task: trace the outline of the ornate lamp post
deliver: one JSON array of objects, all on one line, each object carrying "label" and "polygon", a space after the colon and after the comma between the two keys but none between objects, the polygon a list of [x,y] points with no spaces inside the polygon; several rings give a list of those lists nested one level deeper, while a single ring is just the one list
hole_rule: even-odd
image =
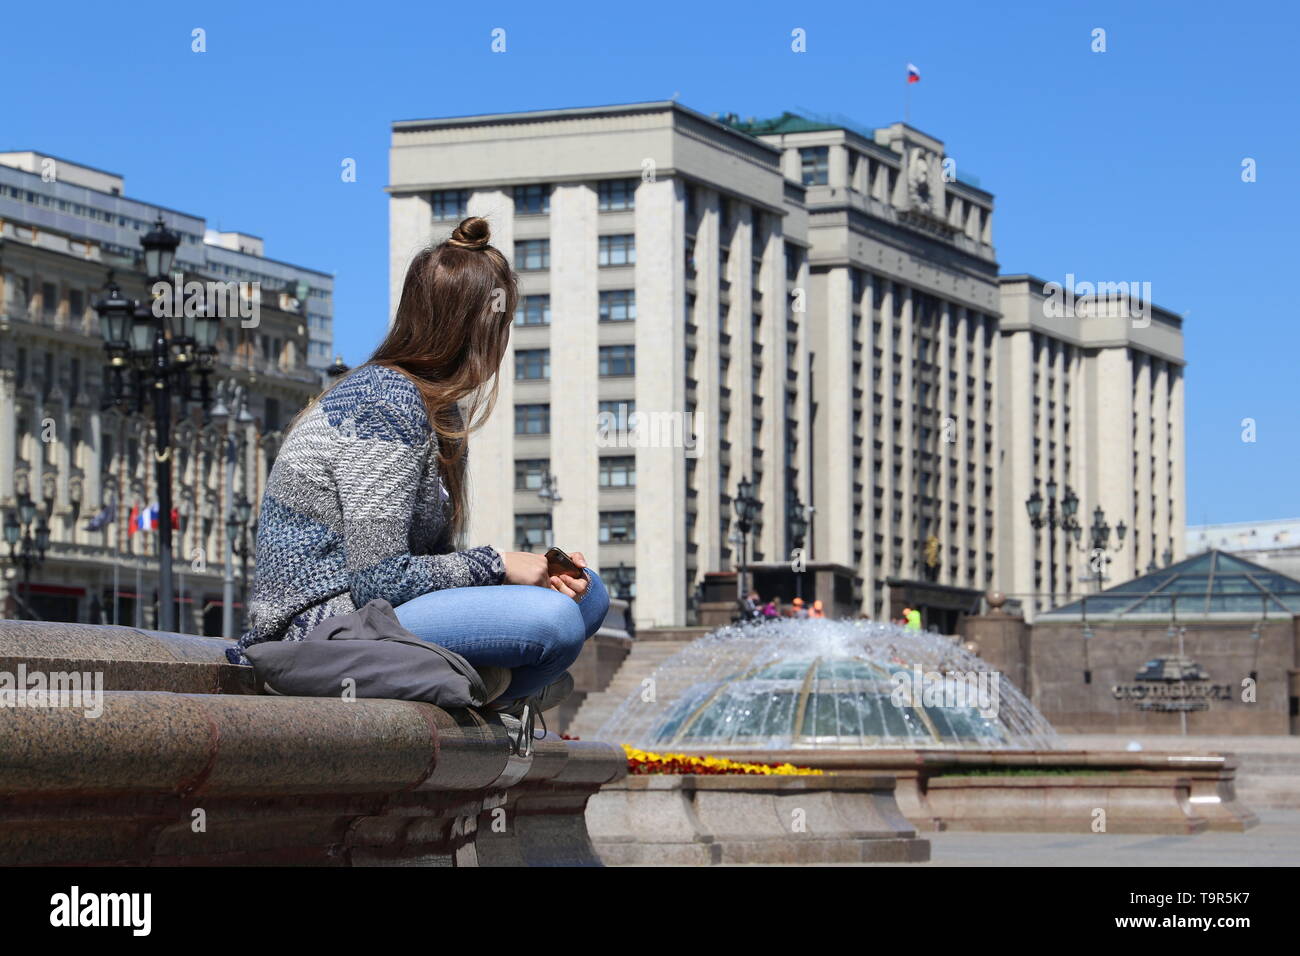
[{"label": "ornate lamp post", "polygon": [[[1092,523],[1089,530],[1090,538],[1090,547],[1079,546],[1079,550],[1090,554],[1090,565],[1096,584],[1097,591],[1101,592],[1105,579],[1105,568],[1112,560],[1107,551],[1120,552],[1128,529],[1122,519],[1115,529],[1119,541],[1113,550],[1110,546],[1111,528],[1100,505],[1094,509]],[[1076,526],[1073,532],[1076,544],[1081,536],[1081,529]]]},{"label": "ornate lamp post", "polygon": [[743,598],[745,591],[745,567],[748,562],[748,553],[749,535],[758,512],[759,501],[753,496],[753,483],[746,477],[742,477],[738,485],[738,491],[733,503],[737,518],[737,526],[740,533],[740,561],[738,565],[738,575],[739,597]]},{"label": "ornate lamp post", "polygon": [[1057,501],[1058,485],[1054,479],[1049,479],[1046,484],[1046,510],[1044,514],[1044,499],[1036,488],[1025,502],[1029,518],[1034,529],[1039,531],[1046,525],[1049,537],[1049,558],[1050,604],[1054,604],[1056,595],[1056,531],[1058,527],[1068,533],[1074,532],[1078,526],[1075,516],[1078,506],[1078,498],[1067,484],[1058,512]]},{"label": "ornate lamp post", "polygon": [[[105,397],[104,408],[127,404],[140,414],[144,411],[147,394],[152,393],[155,436],[155,477],[158,491],[159,629],[175,629],[172,564],[171,412],[173,395],[183,404],[194,400],[206,406],[219,322],[203,308],[183,307],[179,316],[171,315],[174,296],[172,269],[181,238],[159,217],[152,230],[141,239],[146,277],[155,288],[155,299],[147,306],[126,301],[110,271],[106,297],[96,303],[110,374],[110,392]],[[191,376],[195,371],[198,375],[197,390]]]},{"label": "ornate lamp post", "polygon": [[232,513],[228,513],[226,525],[228,548],[241,559],[241,603],[244,608],[246,622],[249,596],[248,577],[248,561],[252,551],[252,546],[249,540],[249,533],[256,539],[256,520],[249,524],[252,510],[251,503],[241,490],[235,497]]},{"label": "ornate lamp post", "polygon": [[[5,519],[4,534],[9,547],[11,562],[22,567],[24,588],[30,597],[30,582],[32,570],[44,562],[49,543],[49,529],[44,516],[39,513],[36,504],[28,494],[24,493],[18,499],[17,508],[9,512]],[[20,600],[20,615],[23,602]]]},{"label": "ornate lamp post", "polygon": [[230,392],[231,404],[238,408],[232,423],[230,409],[226,406],[224,385],[219,385],[216,403],[209,414],[214,424],[225,430],[225,460],[226,466],[224,504],[226,528],[223,571],[223,611],[222,632],[224,637],[235,639],[234,596],[234,535],[228,532],[233,527],[236,466],[239,459],[239,433],[255,420],[247,409],[247,397],[242,385],[232,385]]},{"label": "ornate lamp post", "polygon": [[327,376],[331,379],[336,379],[346,374],[351,370],[349,366],[343,362],[341,355],[338,355],[332,364],[325,369]]},{"label": "ornate lamp post", "polygon": [[630,636],[633,635],[633,627],[632,606],[633,598],[631,590],[631,577],[624,563],[620,561],[612,576],[615,596],[627,602],[625,613],[625,628]]},{"label": "ornate lamp post", "polygon": [[555,504],[563,500],[558,491],[558,482],[554,475],[547,470],[541,477],[541,485],[538,492],[538,496],[547,506],[548,513],[551,517],[551,529],[545,532],[544,543],[548,548],[554,544],[553,537],[553,512]]},{"label": "ornate lamp post", "polygon": [[[801,551],[805,542],[809,524],[805,507],[796,495],[791,502],[789,515],[787,519],[789,531],[789,539],[792,551]],[[796,583],[796,596],[802,600],[802,585],[803,575],[802,571],[797,571],[795,575]]]}]

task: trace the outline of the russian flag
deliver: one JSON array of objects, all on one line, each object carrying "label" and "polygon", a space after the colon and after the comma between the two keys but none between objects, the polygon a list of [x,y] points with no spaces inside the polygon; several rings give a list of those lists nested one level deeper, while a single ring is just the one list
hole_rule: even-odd
[{"label": "russian flag", "polygon": [[907,81],[909,84],[914,83],[918,83],[920,79],[919,69],[913,63],[907,63]]},{"label": "russian flag", "polygon": [[159,510],[158,506],[154,504],[140,511],[137,520],[137,529],[144,531],[153,531],[157,529]]}]

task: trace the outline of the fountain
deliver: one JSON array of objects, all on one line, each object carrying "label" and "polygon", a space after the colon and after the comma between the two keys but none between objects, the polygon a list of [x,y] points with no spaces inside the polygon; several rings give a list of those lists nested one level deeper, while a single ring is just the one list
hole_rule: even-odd
[{"label": "fountain", "polygon": [[665,662],[610,715],[597,734],[598,739],[623,742],[651,750],[723,751],[948,750],[1051,750],[1060,746],[1052,727],[1015,686],[949,637],[866,620],[778,619],[770,622],[727,626],[693,642]]}]

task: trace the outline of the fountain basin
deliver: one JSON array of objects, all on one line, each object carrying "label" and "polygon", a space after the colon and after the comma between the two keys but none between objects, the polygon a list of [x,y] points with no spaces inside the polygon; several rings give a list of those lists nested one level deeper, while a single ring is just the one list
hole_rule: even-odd
[{"label": "fountain basin", "polygon": [[631,776],[606,784],[588,800],[586,824],[599,857],[607,865],[672,865],[923,862],[930,858],[930,845],[900,811],[894,795],[894,777],[860,772],[812,776],[678,775],[658,774]]},{"label": "fountain basin", "polygon": [[813,751],[729,750],[712,754],[736,760],[790,761],[832,774],[890,773],[897,779],[896,800],[901,811],[919,831],[956,830],[1007,832],[1095,832],[1096,810],[1105,810],[1105,833],[1188,834],[1206,830],[1243,831],[1259,824],[1256,815],[1236,799],[1235,784],[1239,761],[1234,755],[1112,751],[983,751],[869,750]]}]

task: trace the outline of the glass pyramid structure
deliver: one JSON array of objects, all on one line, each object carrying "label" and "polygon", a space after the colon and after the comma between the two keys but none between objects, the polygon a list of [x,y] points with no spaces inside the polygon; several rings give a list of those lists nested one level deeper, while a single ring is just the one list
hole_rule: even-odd
[{"label": "glass pyramid structure", "polygon": [[1252,618],[1300,615],[1300,581],[1223,551],[1211,550],[1038,615],[1039,620],[1081,619],[1178,619],[1203,617]]}]

